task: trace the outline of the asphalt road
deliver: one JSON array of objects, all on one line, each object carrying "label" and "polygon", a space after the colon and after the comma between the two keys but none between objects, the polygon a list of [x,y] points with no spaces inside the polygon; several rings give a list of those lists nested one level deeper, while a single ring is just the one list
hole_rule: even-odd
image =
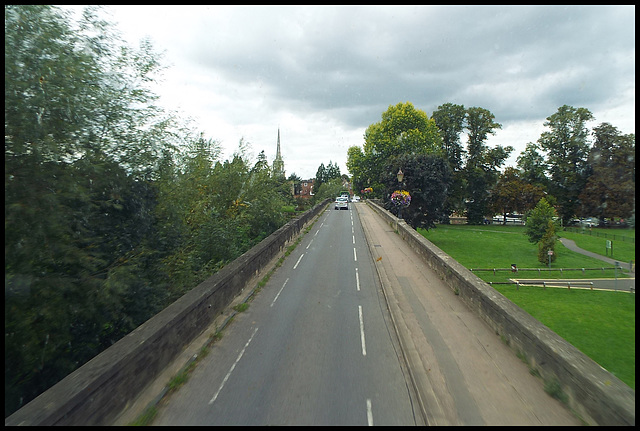
[{"label": "asphalt road", "polygon": [[415,411],[407,378],[374,265],[359,219],[351,203],[348,211],[336,210],[329,206],[282,265],[250,303],[248,310],[238,314],[206,358],[200,362],[187,383],[171,396],[159,411],[153,425],[420,425],[420,415]]}]

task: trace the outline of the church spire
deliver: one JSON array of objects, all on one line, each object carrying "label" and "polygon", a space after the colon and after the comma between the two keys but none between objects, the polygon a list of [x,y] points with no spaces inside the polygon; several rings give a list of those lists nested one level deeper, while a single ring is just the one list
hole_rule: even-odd
[{"label": "church spire", "polygon": [[280,144],[280,132],[278,127],[277,148],[277,150],[275,159],[273,163],[273,175],[277,177],[285,177],[284,165],[284,161],[282,160]]}]

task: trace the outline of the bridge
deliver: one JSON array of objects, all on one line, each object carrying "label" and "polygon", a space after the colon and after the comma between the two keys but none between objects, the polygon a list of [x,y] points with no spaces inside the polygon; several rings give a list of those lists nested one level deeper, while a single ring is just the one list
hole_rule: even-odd
[{"label": "bridge", "polygon": [[[230,306],[251,296],[247,310],[237,314],[205,358],[199,360],[188,381],[162,403],[153,425],[578,425],[583,423],[603,425],[635,425],[635,391],[509,301],[388,212],[371,201],[352,204],[348,211],[336,211],[324,202],[280,230],[110,348],[5,420],[5,425],[126,424],[154,401],[167,381],[165,371],[180,366],[199,352],[208,335],[216,331]],[[553,382],[565,397],[565,404],[545,392],[545,382]],[[255,285],[269,272],[268,283],[254,291]],[[297,244],[285,259],[285,251]]]}]

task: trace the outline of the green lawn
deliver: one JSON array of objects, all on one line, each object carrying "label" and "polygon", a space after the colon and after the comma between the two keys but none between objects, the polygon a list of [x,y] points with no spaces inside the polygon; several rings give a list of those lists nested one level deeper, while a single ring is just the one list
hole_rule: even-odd
[{"label": "green lawn", "polygon": [[[577,246],[589,251],[610,257],[621,262],[621,266],[628,265],[630,261],[635,261],[635,243],[630,240],[635,238],[635,230],[617,230],[605,232],[601,229],[594,231],[589,236],[589,230],[584,233],[580,233],[574,229],[559,232],[559,236],[575,241]],[[612,248],[608,250],[606,247],[606,241],[610,241]],[[620,237],[625,236],[624,240]],[[601,236],[594,236],[597,234]]]},{"label": "green lawn", "polygon": [[[630,386],[635,389],[635,294],[612,292],[525,287],[517,289],[515,285],[493,284],[497,290]],[[529,242],[522,226],[504,226],[438,225],[437,228],[426,231],[419,229],[420,233],[467,268],[508,268],[514,263],[520,268],[548,268],[537,260],[537,245]],[[556,246],[557,260],[552,264],[552,268],[597,268],[608,265],[601,261],[571,251],[558,242]],[[628,271],[622,274],[611,271],[578,271],[541,272],[544,278],[608,278],[628,276]],[[579,247],[604,255],[604,238],[562,231],[561,236],[574,240]],[[510,272],[473,272],[487,282],[505,282],[514,275]],[[625,256],[635,256],[635,243],[628,242],[623,246],[614,242],[614,259],[619,251],[621,262]],[[518,276],[522,278],[538,277],[537,271],[519,271]]]}]

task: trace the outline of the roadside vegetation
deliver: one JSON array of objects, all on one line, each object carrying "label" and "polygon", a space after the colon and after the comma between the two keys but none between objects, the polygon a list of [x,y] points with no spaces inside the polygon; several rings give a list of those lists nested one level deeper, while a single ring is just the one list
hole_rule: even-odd
[{"label": "roadside vegetation", "polygon": [[5,418],[111,345],[262,240],[311,203],[295,202],[288,179],[274,175],[263,153],[251,157],[251,144],[241,139],[233,156],[223,160],[219,143],[205,137],[177,114],[160,109],[151,85],[161,77],[161,58],[148,41],[133,49],[120,40],[111,25],[100,18],[93,7],[87,8],[80,22],[74,22],[57,7],[45,5],[5,5]]},{"label": "roadside vegetation", "polygon": [[[537,261],[537,245],[529,242],[523,226],[474,225],[438,225],[436,229],[429,230],[419,229],[420,233],[467,268],[495,268],[510,269],[512,264],[516,264],[519,270],[516,275],[510,271],[473,271],[479,278],[492,283],[494,288],[591,358],[635,390],[635,293],[599,291],[561,288],[546,288],[530,286],[518,286],[510,282],[511,278],[542,278],[558,279],[581,278],[619,278],[629,276],[628,265],[621,265],[622,271],[604,270],[593,270],[559,271],[560,268],[592,268],[611,267],[605,262],[570,251],[560,243],[556,243],[557,259],[551,266],[557,271],[537,273],[536,268],[543,270],[549,267]],[[560,236],[573,238],[579,247],[604,255],[605,249],[605,238],[561,231]],[[618,241],[614,247],[614,255],[619,252],[622,259],[635,259],[635,243]],[[601,229],[602,234],[635,237],[635,229]],[[532,267],[535,271],[521,271]]]}]

